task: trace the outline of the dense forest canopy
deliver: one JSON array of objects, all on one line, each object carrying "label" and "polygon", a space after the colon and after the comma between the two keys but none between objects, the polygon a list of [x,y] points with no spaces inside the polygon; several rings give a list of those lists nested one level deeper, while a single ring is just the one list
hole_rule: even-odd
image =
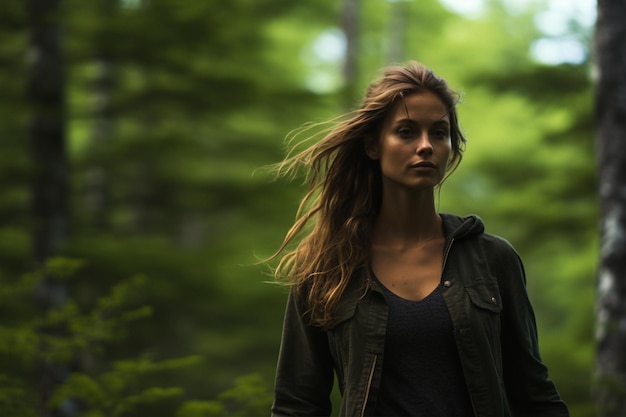
[{"label": "dense forest canopy", "polygon": [[[274,181],[266,166],[284,158],[286,134],[305,123],[324,121],[350,109],[381,66],[413,59],[426,63],[463,94],[459,114],[469,141],[462,165],[440,189],[439,210],[480,215],[490,231],[511,240],[525,261],[531,298],[536,308],[543,356],[574,416],[593,416],[590,394],[593,341],[593,289],[597,255],[594,152],[592,125],[592,86],[589,44],[592,20],[574,7],[560,14],[560,27],[548,25],[552,2],[483,1],[481,9],[458,11],[460,2],[236,0],[225,2],[185,0],[63,0],[47,17],[58,26],[63,55],[67,110],[64,117],[68,171],[68,238],[44,274],[66,276],[69,303],[57,322],[73,323],[108,297],[117,318],[134,311],[133,319],[109,322],[117,331],[62,345],[58,358],[67,364],[66,373],[92,381],[92,396],[76,404],[104,413],[107,409],[93,398],[110,395],[135,405],[109,412],[124,417],[139,409],[151,416],[250,415],[267,414],[286,291],[273,283],[268,268],[255,263],[277,248],[295,215],[303,189],[298,182]],[[29,8],[20,0],[4,0],[0,6],[0,137],[3,151],[0,155],[0,280],[0,311],[13,318],[0,326],[0,384],[0,415],[35,415],[38,350],[23,347],[36,338],[40,315],[28,295],[39,270],[32,253],[34,223],[30,196],[35,171],[28,128],[36,111],[27,95],[31,56]],[[51,408],[81,394],[77,380],[67,377]],[[106,374],[120,378],[117,391],[106,384]],[[176,387],[174,391],[149,391],[150,387]],[[144,400],[133,403],[129,398],[146,392]],[[356,7],[347,21],[345,4]],[[90,326],[73,326],[79,336]],[[357,51],[346,63],[346,50]]]}]

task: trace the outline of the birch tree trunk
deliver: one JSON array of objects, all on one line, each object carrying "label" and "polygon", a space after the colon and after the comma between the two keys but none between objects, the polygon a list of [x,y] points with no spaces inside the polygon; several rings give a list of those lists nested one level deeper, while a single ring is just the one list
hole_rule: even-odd
[{"label": "birch tree trunk", "polygon": [[626,25],[626,3],[622,0],[599,0],[595,43],[597,78],[595,102],[597,138],[597,153],[600,211],[600,253],[597,288],[596,315],[596,374],[594,392],[598,415],[603,417],[626,416]]}]

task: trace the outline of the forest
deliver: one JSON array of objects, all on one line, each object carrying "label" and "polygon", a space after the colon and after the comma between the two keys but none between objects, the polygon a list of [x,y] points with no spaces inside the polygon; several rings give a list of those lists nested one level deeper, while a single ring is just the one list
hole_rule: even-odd
[{"label": "forest", "polygon": [[[479,10],[461,12],[452,1],[370,0],[231,0],[226,2],[187,0],[3,0],[0,4],[0,216],[0,416],[116,416],[187,417],[268,415],[287,290],[274,282],[270,266],[260,261],[275,252],[293,221],[303,192],[302,179],[276,181],[268,167],[284,158],[288,133],[307,123],[325,121],[354,108],[366,86],[384,65],[416,60],[432,68],[463,96],[458,112],[468,143],[462,164],[438,191],[438,211],[480,215],[489,232],[505,237],[519,252],[526,268],[528,290],[536,312],[542,356],[560,392],[575,417],[595,416],[592,394],[594,358],[594,290],[599,250],[597,188],[593,116],[592,16],[585,10],[554,11],[550,1],[484,0]],[[36,138],[50,133],[46,143]]]}]

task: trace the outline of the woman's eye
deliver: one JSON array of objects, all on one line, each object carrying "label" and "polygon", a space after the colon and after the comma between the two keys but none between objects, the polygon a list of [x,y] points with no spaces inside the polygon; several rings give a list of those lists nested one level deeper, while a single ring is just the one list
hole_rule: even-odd
[{"label": "woman's eye", "polygon": [[447,138],[448,134],[449,133],[445,130],[441,129],[437,129],[432,133],[434,137],[439,139],[443,139]]},{"label": "woman's eye", "polygon": [[398,133],[400,137],[406,138],[414,136],[415,132],[412,128],[405,127],[398,129]]}]

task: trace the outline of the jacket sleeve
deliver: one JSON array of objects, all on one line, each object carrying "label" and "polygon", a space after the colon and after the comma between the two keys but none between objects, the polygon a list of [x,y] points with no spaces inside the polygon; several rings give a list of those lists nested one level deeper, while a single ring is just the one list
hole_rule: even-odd
[{"label": "jacket sleeve", "polygon": [[276,373],[274,399],[271,411],[273,417],[286,416],[329,416],[331,412],[331,406],[330,395],[334,381],[332,360],[328,345],[326,333],[320,328],[309,325],[305,313],[304,307],[298,298],[294,290],[289,293],[284,319],[283,330]]},{"label": "jacket sleeve", "polygon": [[548,370],[541,358],[539,350],[535,315],[526,290],[526,279],[523,265],[518,253],[506,242],[502,242],[497,259],[499,260],[499,283],[503,307],[501,316],[502,322],[501,340],[503,364],[503,378],[509,402],[515,416],[545,417],[570,416],[567,407],[561,399],[553,382],[549,379]]}]

